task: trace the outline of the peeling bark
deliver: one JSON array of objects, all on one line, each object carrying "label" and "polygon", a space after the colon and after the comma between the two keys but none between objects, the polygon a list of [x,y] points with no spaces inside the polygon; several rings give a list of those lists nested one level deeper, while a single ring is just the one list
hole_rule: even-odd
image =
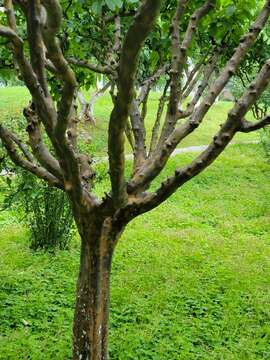
[{"label": "peeling bark", "polygon": [[[82,239],[80,265],[77,287],[76,303],[73,332],[73,360],[108,360],[108,338],[110,291],[110,277],[112,260],[114,248],[123,230],[123,228],[112,224],[112,218],[107,218],[102,221],[97,219],[86,225],[80,225],[81,229],[80,231]],[[80,224],[84,223],[80,217]]]}]

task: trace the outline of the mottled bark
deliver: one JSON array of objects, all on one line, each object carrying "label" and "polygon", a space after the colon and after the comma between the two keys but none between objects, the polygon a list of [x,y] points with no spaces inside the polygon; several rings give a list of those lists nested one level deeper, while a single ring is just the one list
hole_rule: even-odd
[{"label": "mottled bark", "polygon": [[160,10],[161,4],[161,0],[147,0],[143,1],[126,35],[122,49],[118,74],[118,93],[110,119],[109,126],[109,135],[108,146],[109,158],[110,176],[112,187],[112,195],[115,208],[121,207],[127,203],[127,197],[125,175],[125,139],[124,134],[132,102],[134,98],[135,92],[134,86],[136,73],[138,64],[138,57],[145,41],[150,32],[153,27]]},{"label": "mottled bark", "polygon": [[122,230],[112,225],[112,219],[108,218],[103,221],[98,220],[87,223],[89,221],[86,217],[85,222],[80,219],[80,222],[85,224],[80,231],[82,239],[81,250],[80,267],[77,285],[76,304],[73,331],[73,360],[108,360],[108,339],[109,317],[110,289],[110,277],[112,260],[114,248]]}]

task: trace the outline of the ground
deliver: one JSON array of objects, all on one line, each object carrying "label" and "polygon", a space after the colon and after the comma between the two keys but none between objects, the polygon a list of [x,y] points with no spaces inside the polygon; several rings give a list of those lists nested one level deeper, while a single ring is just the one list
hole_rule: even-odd
[{"label": "ground", "polygon": [[[205,173],[187,184],[164,204],[154,211],[139,218],[129,225],[118,246],[113,265],[112,281],[110,353],[113,360],[188,360],[193,359],[214,360],[250,360],[270,358],[270,232],[269,228],[270,212],[270,166],[259,144],[232,145]],[[0,217],[0,335],[0,359],[63,360],[70,359],[71,337],[75,284],[79,255],[79,241],[75,236],[70,250],[50,255],[42,252],[34,253],[28,249],[28,231],[19,223],[15,212],[1,212]],[[23,102],[24,91],[16,92],[18,101],[12,90],[8,93],[3,101],[3,89],[0,93],[2,115],[17,110],[9,104]],[[208,118],[217,124],[221,121],[229,104],[222,103],[217,105]],[[166,171],[170,175],[175,165],[188,161],[197,154],[182,154],[172,159]],[[100,134],[104,125],[102,113],[107,114],[109,105],[104,98],[96,108],[100,121]],[[209,129],[214,124],[209,124],[189,145],[206,144]],[[106,179],[99,184],[99,191],[106,186]],[[253,134],[251,139],[258,139],[258,134]],[[5,113],[5,104],[10,108]],[[101,145],[99,153],[103,153]]]}]

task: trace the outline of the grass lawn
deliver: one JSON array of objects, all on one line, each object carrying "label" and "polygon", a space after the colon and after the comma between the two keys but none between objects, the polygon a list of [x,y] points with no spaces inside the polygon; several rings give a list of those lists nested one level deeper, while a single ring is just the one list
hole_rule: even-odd
[{"label": "grass lawn", "polygon": [[[110,353],[112,360],[190,360],[194,359],[237,360],[270,359],[270,181],[270,168],[259,145],[235,145],[228,148],[222,156],[205,172],[187,184],[158,209],[135,220],[129,225],[120,242],[114,258],[112,280]],[[15,213],[1,212],[0,220],[0,360],[23,360],[64,360],[71,359],[71,334],[76,276],[79,258],[79,240],[74,238],[70,251],[58,252],[53,255],[28,250],[28,230],[18,223]],[[189,161],[195,154],[183,154],[172,159],[164,175],[171,174],[176,164]],[[217,126],[229,104],[217,104],[211,116]],[[205,144],[210,124],[206,127],[191,145]],[[95,112],[107,114],[108,109],[100,103]],[[6,104],[13,112],[12,101],[6,94]],[[1,100],[1,117],[6,109]],[[23,103],[24,91],[21,91],[19,103]],[[5,94],[1,88],[0,99]]]}]

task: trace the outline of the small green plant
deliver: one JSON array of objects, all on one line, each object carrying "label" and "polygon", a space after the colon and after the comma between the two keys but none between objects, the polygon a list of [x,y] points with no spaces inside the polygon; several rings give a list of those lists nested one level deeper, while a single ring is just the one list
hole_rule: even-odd
[{"label": "small green plant", "polygon": [[270,160],[270,128],[268,127],[267,127],[262,130],[261,130],[260,134],[261,138],[261,142],[266,156],[269,162]]},{"label": "small green plant", "polygon": [[10,185],[10,191],[4,202],[4,209],[15,205],[21,215],[22,220],[29,227],[30,233],[30,248],[34,250],[43,249],[49,251],[53,251],[57,249],[64,249],[68,248],[73,233],[74,227],[72,216],[72,211],[66,196],[63,192],[55,188],[50,187],[27,173],[23,171],[17,173]]}]

